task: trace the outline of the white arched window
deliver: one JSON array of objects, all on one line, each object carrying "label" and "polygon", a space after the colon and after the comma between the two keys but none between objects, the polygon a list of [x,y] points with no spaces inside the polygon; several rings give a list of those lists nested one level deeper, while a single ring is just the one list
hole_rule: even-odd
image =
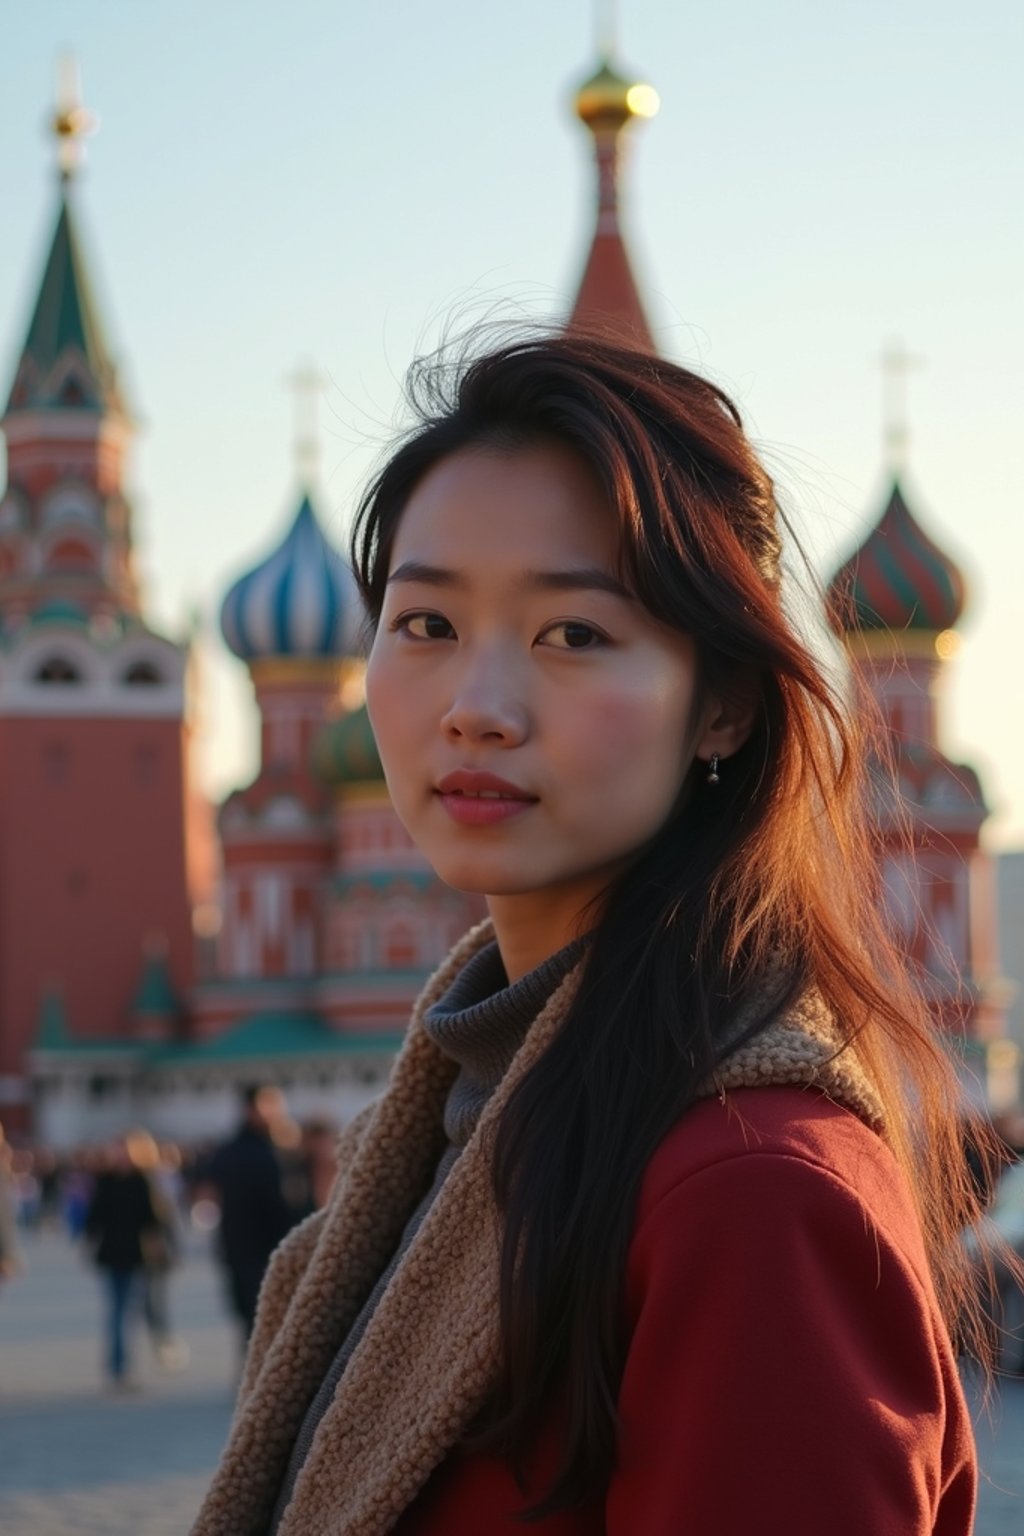
[{"label": "white arched window", "polygon": [[66,482],[57,486],[43,502],[40,521],[42,527],[47,528],[57,523],[72,520],[86,523],[96,528],[100,521],[100,511],[98,499],[92,489],[84,484],[76,482]]},{"label": "white arched window", "polygon": [[63,655],[55,654],[46,659],[39,667],[35,674],[36,681],[43,683],[70,684],[82,683],[82,674],[72,661]]},{"label": "white arched window", "polygon": [[147,659],[140,659],[130,664],[123,674],[123,683],[133,686],[158,686],[163,682],[163,678],[157,666]]}]

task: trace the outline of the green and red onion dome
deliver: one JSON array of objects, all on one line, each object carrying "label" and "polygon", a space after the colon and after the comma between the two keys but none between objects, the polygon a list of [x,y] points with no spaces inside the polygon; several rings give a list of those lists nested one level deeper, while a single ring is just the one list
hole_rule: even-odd
[{"label": "green and red onion dome", "polygon": [[358,783],[384,783],[384,772],[367,710],[364,706],[339,716],[325,725],[314,738],[312,749],[312,770],[321,783],[338,787]]},{"label": "green and red onion dome", "polygon": [[957,566],[926,534],[908,508],[898,481],[894,481],[890,497],[881,517],[864,542],[833,576],[828,588],[829,619],[836,633],[891,631],[940,632],[953,628],[962,614],[966,599],[965,579]]}]

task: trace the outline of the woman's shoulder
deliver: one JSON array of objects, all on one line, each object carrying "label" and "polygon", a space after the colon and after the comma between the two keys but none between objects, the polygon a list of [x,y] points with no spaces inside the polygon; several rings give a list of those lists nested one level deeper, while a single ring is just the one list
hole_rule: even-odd
[{"label": "woman's shoulder", "polygon": [[872,1148],[885,1158],[892,1158],[883,1137],[852,1110],[813,1086],[790,1084],[739,1087],[701,1098],[685,1111],[660,1144],[652,1161],[696,1166],[706,1159],[746,1156],[763,1150],[825,1158],[840,1156],[853,1144],[862,1152]]},{"label": "woman's shoulder", "polygon": [[800,1202],[842,1203],[870,1214],[872,1226],[889,1228],[907,1239],[917,1258],[920,1245],[911,1192],[883,1136],[852,1111],[816,1089],[791,1086],[746,1087],[700,1101],[685,1113],[658,1146],[644,1174],[637,1210],[637,1227],[674,1196],[691,1192],[695,1199],[712,1188],[742,1205],[747,1191],[756,1189],[756,1199],[790,1208]]},{"label": "woman's shoulder", "polygon": [[781,1312],[795,1304],[828,1309],[839,1295],[850,1298],[854,1313],[878,1303],[901,1315],[917,1337],[939,1338],[942,1331],[924,1240],[911,1191],[898,1162],[878,1131],[818,1090],[783,1086],[746,1088],[698,1103],[684,1114],[655,1151],[642,1181],[628,1257],[626,1290],[633,1315],[659,1287],[674,1295],[692,1292],[708,1299],[707,1286],[735,1309],[770,1296]]}]

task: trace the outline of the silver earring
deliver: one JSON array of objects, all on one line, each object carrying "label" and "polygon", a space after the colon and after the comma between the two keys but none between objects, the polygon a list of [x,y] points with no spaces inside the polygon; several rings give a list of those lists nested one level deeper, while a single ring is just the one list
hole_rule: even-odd
[{"label": "silver earring", "polygon": [[720,760],[720,756],[717,752],[712,754],[709,765],[709,769],[706,778],[706,782],[713,785],[720,783],[720,776],[718,771]]}]

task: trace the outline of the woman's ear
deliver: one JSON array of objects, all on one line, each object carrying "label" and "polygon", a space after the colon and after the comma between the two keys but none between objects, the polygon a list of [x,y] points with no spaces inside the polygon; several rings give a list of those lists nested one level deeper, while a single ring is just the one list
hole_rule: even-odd
[{"label": "woman's ear", "polygon": [[752,690],[744,690],[726,700],[712,698],[708,702],[702,730],[698,739],[695,756],[699,759],[707,762],[716,754],[723,760],[728,759],[746,743],[753,729],[757,711],[757,701]]}]

